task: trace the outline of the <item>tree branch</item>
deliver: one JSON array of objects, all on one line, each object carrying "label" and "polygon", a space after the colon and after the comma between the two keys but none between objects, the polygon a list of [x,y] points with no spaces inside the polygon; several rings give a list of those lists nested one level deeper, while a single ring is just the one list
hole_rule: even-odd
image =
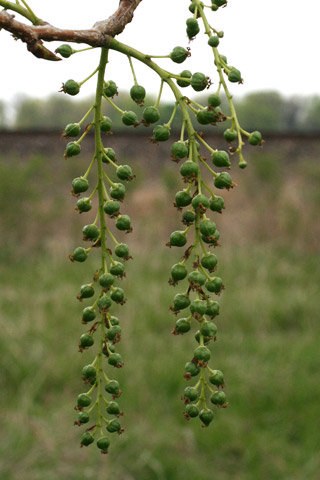
[{"label": "tree branch", "polygon": [[62,60],[43,45],[43,41],[63,41],[75,43],[84,43],[96,47],[106,47],[111,38],[121,33],[127,24],[132,21],[134,11],[142,0],[120,0],[118,10],[106,20],[96,22],[92,29],[86,30],[63,30],[46,23],[39,25],[27,25],[14,19],[14,16],[5,11],[0,12],[0,28],[12,33],[17,38],[26,43],[29,51],[38,58],[55,61]]}]

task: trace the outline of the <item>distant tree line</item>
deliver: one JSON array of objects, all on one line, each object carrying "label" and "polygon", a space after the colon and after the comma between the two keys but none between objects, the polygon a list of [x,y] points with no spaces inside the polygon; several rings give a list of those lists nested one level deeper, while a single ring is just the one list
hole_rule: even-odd
[{"label": "distant tree line", "polygon": [[[243,127],[249,131],[257,129],[267,132],[298,132],[315,133],[320,132],[320,96],[304,97],[300,96],[285,98],[276,91],[262,91],[248,94],[236,100],[237,111]],[[88,98],[77,102],[63,95],[55,94],[45,99],[39,99],[27,97],[18,97],[13,107],[0,100],[0,128],[21,129],[63,129],[66,124],[82,118],[84,112],[89,109],[92,104],[92,99]],[[133,102],[127,94],[116,99],[116,103],[124,110],[133,110],[139,115],[142,109]],[[110,107],[104,113],[113,119],[114,129],[125,128],[118,113]],[[164,104],[161,108],[161,117],[165,123],[170,116],[173,106],[172,104]],[[148,97],[145,105],[150,105],[156,102],[154,98]],[[222,99],[222,110],[227,113],[226,99]],[[194,99],[202,103],[204,95],[200,97]],[[9,119],[9,111],[13,112]],[[201,127],[203,131],[209,127]],[[176,118],[177,124],[180,118]],[[225,128],[222,124],[219,128]]]}]

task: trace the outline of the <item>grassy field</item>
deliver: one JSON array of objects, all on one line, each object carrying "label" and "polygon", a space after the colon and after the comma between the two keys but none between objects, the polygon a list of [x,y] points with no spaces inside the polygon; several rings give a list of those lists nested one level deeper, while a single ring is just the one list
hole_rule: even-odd
[{"label": "grassy field", "polygon": [[[185,384],[182,373],[195,345],[193,335],[173,337],[170,333],[175,320],[168,308],[177,290],[167,284],[170,267],[178,258],[178,252],[164,247],[170,231],[179,224],[171,206],[177,181],[174,166],[167,164],[157,180],[146,176],[142,184],[142,164],[136,161],[137,186],[132,186],[129,212],[135,222],[132,237],[133,262],[128,265],[127,279],[123,281],[128,301],[119,313],[123,327],[123,339],[119,347],[126,367],[117,372],[124,391],[121,401],[126,433],[113,439],[109,456],[101,456],[96,448],[79,449],[80,430],[73,425],[75,400],[82,387],[80,378],[82,366],[91,360],[92,351],[77,353],[78,338],[84,330],[80,322],[81,308],[75,298],[81,284],[86,282],[96,266],[95,262],[74,265],[66,259],[67,253],[77,244],[84,218],[72,213],[74,201],[65,197],[70,180],[79,167],[64,165],[52,181],[52,164],[41,158],[33,158],[26,164],[12,167],[7,160],[0,163],[3,221],[1,229],[3,245],[0,257],[1,367],[0,480],[110,480],[114,478],[121,480],[318,480],[320,471],[319,358],[320,329],[318,291],[320,271],[318,204],[320,169],[312,158],[305,164],[283,165],[267,153],[258,162],[253,156],[250,171],[235,175],[240,187],[228,195],[228,209],[217,220],[222,237],[222,247],[218,249],[219,272],[227,287],[221,298],[221,314],[218,319],[218,340],[213,347],[213,365],[225,372],[229,407],[219,411],[210,429],[202,429],[198,420],[188,422],[182,417],[183,407],[180,397]],[[166,226],[159,227],[164,217]]]}]

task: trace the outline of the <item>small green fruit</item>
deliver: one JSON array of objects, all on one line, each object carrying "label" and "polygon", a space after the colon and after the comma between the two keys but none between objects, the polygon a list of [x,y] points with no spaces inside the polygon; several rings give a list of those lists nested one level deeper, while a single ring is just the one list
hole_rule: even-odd
[{"label": "small green fruit", "polygon": [[189,152],[189,150],[187,146],[184,142],[180,141],[173,143],[171,147],[171,153],[173,157],[177,159],[181,159],[187,157]]},{"label": "small green fruit", "polygon": [[187,243],[187,239],[186,236],[183,231],[174,231],[170,236],[170,246],[181,247],[182,247]]},{"label": "small green fruit", "polygon": [[85,238],[86,239],[96,241],[100,234],[100,232],[98,228],[95,224],[88,224],[90,225],[85,225],[82,230],[83,235]]},{"label": "small green fruit", "polygon": [[[185,70],[181,72],[179,76],[183,78],[190,79],[191,79],[192,75],[192,74],[189,70]],[[178,79],[177,82],[178,85],[183,88],[188,87],[190,84],[190,80],[188,81],[189,80],[183,81],[185,80]]]},{"label": "small green fruit", "polygon": [[170,137],[170,127],[169,127],[165,125],[158,125],[154,128],[153,132],[153,136],[154,140],[158,142],[167,141]]},{"label": "small green fruit", "polygon": [[186,22],[187,28],[187,34],[189,38],[190,39],[194,37],[199,33],[200,29],[198,22],[194,17],[190,17],[192,18],[188,18]]},{"label": "small green fruit", "polygon": [[125,186],[121,183],[115,183],[110,189],[110,196],[114,199],[118,200],[122,200],[124,198],[126,189],[125,190]]},{"label": "small green fruit", "polygon": [[206,279],[205,275],[198,271],[192,271],[194,272],[190,272],[188,276],[188,281],[192,284],[199,286],[205,285]]},{"label": "small green fruit", "polygon": [[123,302],[124,298],[124,293],[123,289],[119,288],[115,288],[111,293],[111,298],[114,302],[119,303]]},{"label": "small green fruit", "polygon": [[80,84],[77,82],[71,79],[64,84],[62,88],[63,92],[72,96],[74,96],[78,94],[80,90]]},{"label": "small green fruit", "polygon": [[188,224],[190,224],[194,222],[195,220],[195,213],[192,211],[188,210],[184,212],[183,211],[182,218],[183,223]]},{"label": "small green fruit", "polygon": [[76,177],[78,178],[73,179],[72,183],[73,193],[76,194],[82,193],[88,190],[89,186],[89,184],[87,180],[85,178],[81,177]]},{"label": "small green fruit", "polygon": [[203,219],[200,223],[200,231],[202,235],[208,236],[212,236],[214,233],[216,229],[216,224],[210,220],[208,219]]},{"label": "small green fruit", "polygon": [[187,50],[182,47],[178,46],[173,49],[169,56],[172,61],[176,63],[183,63],[188,56],[189,54]]},{"label": "small green fruit", "polygon": [[107,413],[111,415],[119,415],[121,413],[119,405],[117,402],[110,402],[106,409]]},{"label": "small green fruit", "polygon": [[232,185],[232,180],[230,175],[226,172],[222,172],[215,178],[214,183],[215,187],[219,189],[230,189]]},{"label": "small green fruit", "polygon": [[194,300],[193,300],[190,305],[190,310],[192,314],[196,313],[202,316],[206,313],[207,305],[205,301],[198,299]]},{"label": "small green fruit", "polygon": [[139,85],[134,85],[130,90],[130,95],[133,101],[134,101],[138,104],[142,104],[141,103],[144,99],[146,95],[146,91],[144,87]]},{"label": "small green fruit", "polygon": [[192,197],[191,196],[188,192],[184,191],[180,191],[176,193],[175,198],[175,203],[178,208],[184,207],[190,205],[192,201]]},{"label": "small green fruit", "polygon": [[213,370],[212,374],[209,376],[209,380],[213,385],[220,386],[224,385],[224,377],[223,373],[219,370]]},{"label": "small green fruit", "polygon": [[211,281],[207,281],[206,284],[206,286],[207,290],[216,294],[221,292],[223,288],[224,288],[222,279],[219,277],[214,277]]},{"label": "small green fruit", "polygon": [[198,122],[202,125],[206,125],[210,124],[215,123],[216,119],[214,110],[210,110],[206,108],[199,111],[198,112],[196,116]]},{"label": "small green fruit", "polygon": [[89,284],[85,284],[81,286],[80,291],[79,298],[83,299],[86,298],[90,298],[95,295],[93,294],[95,293],[94,290],[93,286]]},{"label": "small green fruit", "polygon": [[183,163],[180,169],[180,173],[183,177],[191,179],[192,177],[196,177],[197,176],[199,172],[199,169],[198,164],[190,160],[188,160],[184,163]]},{"label": "small green fruit", "polygon": [[122,231],[130,231],[131,229],[131,221],[129,216],[127,215],[120,215],[117,217],[116,224],[116,228],[117,228]]},{"label": "small green fruit", "polygon": [[107,431],[111,433],[118,432],[121,430],[121,426],[118,420],[116,419],[112,419],[107,426]]},{"label": "small green fruit", "polygon": [[206,196],[202,194],[198,194],[193,198],[192,203],[193,208],[197,211],[205,211],[209,206],[209,200]]},{"label": "small green fruit", "polygon": [[79,395],[77,399],[77,406],[80,407],[86,407],[90,405],[92,400],[91,399],[87,394],[82,393],[82,394]]},{"label": "small green fruit", "polygon": [[137,122],[137,116],[134,112],[130,111],[125,111],[122,116],[121,119],[123,124],[127,126],[132,126],[136,124]]},{"label": "small green fruit", "polygon": [[113,325],[107,332],[106,337],[107,335],[108,340],[112,341],[116,339],[116,337],[120,337],[122,331],[120,326],[118,325]]},{"label": "small green fruit", "polygon": [[215,94],[211,94],[208,99],[208,105],[215,108],[220,106],[221,102],[221,100],[219,96]]},{"label": "small green fruit", "polygon": [[210,272],[212,272],[215,268],[218,262],[217,256],[213,254],[209,254],[202,257],[201,261],[201,265]]},{"label": "small green fruit", "polygon": [[224,208],[224,205],[225,203],[223,198],[218,196],[216,196],[210,199],[210,203],[209,205],[211,210],[214,211],[221,213]]},{"label": "small green fruit", "polygon": [[81,247],[77,247],[73,252],[71,256],[71,258],[75,261],[82,263],[83,262],[87,259],[88,255],[85,249]]},{"label": "small green fruit", "polygon": [[82,313],[82,321],[86,323],[93,321],[96,317],[96,314],[94,309],[92,308],[94,307],[85,307]]},{"label": "small green fruit", "polygon": [[69,124],[65,127],[64,132],[64,136],[69,137],[76,137],[80,135],[81,128],[79,124],[75,123],[71,124]]},{"label": "small green fruit", "polygon": [[116,246],[115,251],[116,256],[120,258],[125,258],[125,259],[129,258],[129,256],[130,254],[128,245],[124,244],[120,244]]},{"label": "small green fruit", "polygon": [[198,346],[194,351],[194,358],[199,361],[206,363],[208,362],[211,356],[210,350],[207,347],[203,346]]},{"label": "small green fruit", "polygon": [[194,418],[198,416],[199,414],[199,410],[197,406],[193,404],[187,404],[186,407],[186,413],[189,417]]},{"label": "small green fruit", "polygon": [[122,358],[120,354],[116,353],[111,353],[108,358],[108,364],[109,364],[118,368],[122,366],[123,364]]},{"label": "small green fruit", "polygon": [[119,395],[120,387],[118,381],[115,380],[111,380],[108,384],[105,385],[105,389],[107,392],[108,393],[114,395]]},{"label": "small green fruit", "polygon": [[103,312],[110,308],[111,304],[112,304],[111,299],[108,295],[104,294],[103,294],[98,301],[97,304],[99,311]]},{"label": "small green fruit", "polygon": [[194,73],[191,78],[191,83],[190,83],[192,87],[195,91],[200,91],[204,90],[207,86],[208,84],[208,80],[206,76],[203,73],[199,72]]},{"label": "small green fruit", "polygon": [[78,155],[81,151],[81,147],[78,143],[74,142],[69,142],[66,146],[65,153],[65,157],[70,157]]},{"label": "small green fruit", "polygon": [[185,366],[185,373],[191,375],[192,377],[196,376],[200,373],[200,369],[197,365],[196,363],[191,362],[187,362]]},{"label": "small green fruit", "polygon": [[82,334],[80,338],[80,347],[85,348],[87,348],[93,345],[94,344],[94,340],[92,336],[93,335],[86,334]]},{"label": "small green fruit", "polygon": [[229,158],[229,154],[225,151],[215,151],[212,155],[212,161],[215,166],[220,167],[230,167],[231,165],[230,159]]},{"label": "small green fruit", "polygon": [[217,48],[219,44],[220,43],[219,38],[218,36],[211,36],[208,41],[209,46]]},{"label": "small green fruit", "polygon": [[216,405],[222,406],[223,405],[226,403],[226,396],[224,392],[222,391],[217,391],[213,393],[210,399],[213,404]]},{"label": "small green fruit", "polygon": [[111,266],[110,268],[110,272],[112,275],[119,276],[123,276],[125,268],[123,264],[120,262],[114,262]]},{"label": "small green fruit", "polygon": [[100,130],[103,132],[107,132],[111,131],[112,127],[112,122],[111,118],[107,117],[108,116],[103,116],[103,117],[100,123]]},{"label": "small green fruit", "polygon": [[181,318],[176,321],[176,323],[175,328],[176,332],[182,334],[186,333],[191,330],[191,325],[189,320],[185,318]]},{"label": "small green fruit", "polygon": [[200,411],[199,416],[200,419],[205,426],[208,426],[211,422],[213,420],[214,416],[213,412],[209,409],[204,410],[204,409]]},{"label": "small green fruit", "polygon": [[110,443],[109,439],[106,437],[100,437],[97,442],[97,447],[103,451],[101,452],[107,452],[109,447]]},{"label": "small green fruit", "polygon": [[238,136],[237,132],[235,130],[231,129],[226,129],[223,134],[226,141],[230,143],[231,142],[235,140]]},{"label": "small green fruit", "polygon": [[153,106],[148,106],[150,107],[146,107],[143,112],[143,119],[145,120],[146,124],[150,124],[155,123],[160,119],[160,114],[158,108],[157,108]]},{"label": "small green fruit", "polygon": [[80,213],[81,212],[87,212],[91,210],[92,208],[92,203],[90,199],[86,197],[84,198],[82,198],[77,201],[77,207]]},{"label": "small green fruit", "polygon": [[206,322],[201,326],[200,331],[201,333],[204,337],[213,338],[215,337],[217,333],[217,329],[216,325],[212,322]]},{"label": "small green fruit", "polygon": [[195,401],[199,398],[199,394],[197,389],[193,387],[186,387],[184,390],[184,398],[188,399],[191,401]]},{"label": "small green fruit", "polygon": [[184,265],[178,264],[176,264],[172,266],[171,271],[171,276],[173,281],[176,282],[182,280],[186,277],[188,273],[186,268]]},{"label": "small green fruit", "polygon": [[120,165],[116,170],[116,174],[119,179],[122,180],[130,181],[131,180],[134,178],[134,175],[130,166],[128,165]]},{"label": "small green fruit", "polygon": [[105,203],[103,208],[105,213],[111,216],[119,212],[120,208],[120,206],[119,202],[110,200]]},{"label": "small green fruit", "polygon": [[214,301],[211,301],[207,306],[206,315],[207,315],[213,318],[219,314],[220,306],[218,302]]},{"label": "small green fruit", "polygon": [[80,424],[84,424],[89,422],[90,418],[89,419],[89,414],[87,412],[81,411],[78,414],[78,420]]},{"label": "small green fruit", "polygon": [[239,70],[233,67],[230,71],[228,75],[228,80],[233,83],[240,83],[242,82],[241,73]]},{"label": "small green fruit", "polygon": [[118,87],[117,86],[114,81],[110,80],[111,81],[106,82],[106,85],[104,89],[104,94],[108,97],[112,97],[117,94]]},{"label": "small green fruit", "polygon": [[261,145],[262,141],[262,136],[260,132],[258,131],[253,131],[248,138],[248,140],[249,144],[254,146],[259,145]]},{"label": "small green fruit", "polygon": [[113,284],[115,280],[114,276],[109,273],[104,273],[106,274],[102,274],[99,278],[99,284],[104,288],[108,288]]},{"label": "small green fruit", "polygon": [[[104,151],[108,158],[112,161],[114,161],[116,156],[114,149],[110,147],[106,148],[105,147]],[[109,163],[109,161],[104,155],[101,160],[105,163]]]},{"label": "small green fruit", "polygon": [[185,295],[181,294],[177,294],[174,298],[174,303],[173,307],[174,311],[178,311],[182,310],[186,308],[190,305],[190,298]]},{"label": "small green fruit", "polygon": [[55,51],[55,52],[60,54],[63,58],[69,58],[73,53],[74,52],[71,46],[67,44],[62,44],[64,45],[60,45]]},{"label": "small green fruit", "polygon": [[97,373],[95,367],[94,367],[91,365],[86,365],[88,366],[84,366],[82,370],[82,376],[86,379],[88,380],[96,377]]},{"label": "small green fruit", "polygon": [[81,442],[81,446],[88,446],[94,442],[94,438],[92,434],[88,432],[85,432],[82,437]]}]

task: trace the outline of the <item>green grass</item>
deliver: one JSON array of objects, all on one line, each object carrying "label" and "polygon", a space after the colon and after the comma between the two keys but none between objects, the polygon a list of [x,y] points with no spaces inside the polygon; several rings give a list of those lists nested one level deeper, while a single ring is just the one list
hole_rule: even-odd
[{"label": "green grass", "polygon": [[320,280],[319,254],[261,245],[235,248],[228,244],[219,250],[219,271],[227,286],[221,298],[221,314],[217,320],[219,331],[218,340],[213,346],[213,365],[225,372],[229,408],[218,411],[210,428],[202,429],[198,419],[188,422],[182,417],[183,407],[180,397],[186,382],[182,377],[184,364],[191,357],[195,344],[192,334],[175,337],[170,333],[175,321],[168,309],[177,290],[167,284],[170,265],[177,257],[177,250],[155,257],[150,245],[144,254],[138,252],[128,270],[128,276],[124,283],[128,301],[119,314],[123,328],[123,339],[119,347],[125,362],[124,369],[114,371],[121,381],[124,393],[119,402],[126,413],[122,420],[126,430],[121,437],[113,437],[109,456],[101,456],[95,446],[79,450],[80,428],[73,426],[75,398],[81,391],[81,367],[92,359],[92,351],[77,353],[77,341],[84,328],[80,322],[81,304],[75,299],[80,284],[88,280],[89,264],[75,265],[48,255],[40,255],[11,264],[10,268],[1,267],[1,383],[0,476],[2,480],[74,480],[118,478],[122,480],[208,480],[214,478],[221,480],[317,480],[320,467],[318,451],[320,440],[319,400],[320,388],[318,373],[320,369],[319,349],[320,333],[317,290]]}]

